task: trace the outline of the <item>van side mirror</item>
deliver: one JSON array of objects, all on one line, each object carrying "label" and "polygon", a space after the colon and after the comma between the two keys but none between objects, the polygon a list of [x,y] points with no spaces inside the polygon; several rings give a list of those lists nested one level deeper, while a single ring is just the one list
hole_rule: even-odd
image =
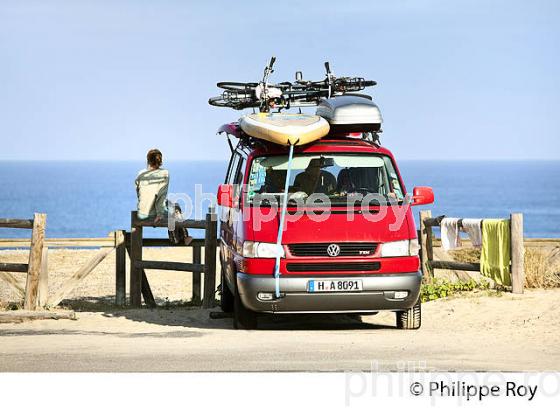
[{"label": "van side mirror", "polygon": [[430,204],[434,202],[434,195],[433,191],[431,187],[420,186],[418,187],[414,187],[413,192],[413,200],[412,205],[421,205]]},{"label": "van side mirror", "polygon": [[233,185],[229,184],[222,184],[218,186],[217,201],[218,205],[225,207],[230,207],[230,209],[233,205]]}]

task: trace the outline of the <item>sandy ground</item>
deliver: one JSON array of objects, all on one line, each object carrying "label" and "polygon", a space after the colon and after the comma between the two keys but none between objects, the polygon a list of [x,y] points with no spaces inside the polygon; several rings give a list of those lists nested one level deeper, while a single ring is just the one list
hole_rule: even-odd
[{"label": "sandy ground", "polygon": [[[394,329],[394,314],[386,312],[373,316],[318,315],[265,317],[260,320],[260,329],[252,331],[233,331],[230,318],[210,319],[208,310],[172,306],[168,308],[132,310],[116,309],[109,304],[114,294],[114,266],[110,257],[92,273],[66,303],[78,311],[78,320],[50,320],[0,325],[0,371],[274,371],[413,370],[560,370],[560,289],[528,291],[523,295],[481,292],[431,302],[423,304],[423,326],[418,332]],[[184,301],[190,299],[190,274],[152,271],[148,273],[154,293],[159,300]],[[55,291],[76,269],[92,255],[92,251],[51,251],[49,255],[51,270],[51,291]],[[182,248],[168,250],[146,249],[150,258],[168,257],[170,250],[176,260],[187,259]],[[0,252],[0,260],[16,262],[27,253]],[[0,298],[6,300],[10,293],[2,283],[0,287]]]}]

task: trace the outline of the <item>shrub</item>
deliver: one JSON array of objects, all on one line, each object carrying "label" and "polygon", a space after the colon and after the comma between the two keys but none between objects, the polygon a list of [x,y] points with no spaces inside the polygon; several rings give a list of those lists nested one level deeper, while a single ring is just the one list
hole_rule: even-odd
[{"label": "shrub", "polygon": [[431,284],[423,284],[421,288],[421,301],[424,302],[446,297],[460,292],[471,291],[477,289],[488,289],[489,285],[488,281],[478,282],[473,279],[466,281],[452,282],[439,279],[435,279]]}]

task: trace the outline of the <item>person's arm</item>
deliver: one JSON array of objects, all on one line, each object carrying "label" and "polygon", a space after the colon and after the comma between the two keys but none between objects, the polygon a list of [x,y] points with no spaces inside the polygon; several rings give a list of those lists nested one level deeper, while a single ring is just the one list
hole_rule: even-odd
[{"label": "person's arm", "polygon": [[134,181],[136,189],[137,197],[139,197],[140,189],[140,184],[142,179],[145,175],[147,171],[148,170],[142,170],[138,172],[137,176]]},{"label": "person's arm", "polygon": [[160,220],[164,218],[167,211],[165,204],[168,192],[169,180],[169,175],[167,174],[165,178],[165,182],[162,185],[157,194],[155,206],[156,214],[156,220]]}]

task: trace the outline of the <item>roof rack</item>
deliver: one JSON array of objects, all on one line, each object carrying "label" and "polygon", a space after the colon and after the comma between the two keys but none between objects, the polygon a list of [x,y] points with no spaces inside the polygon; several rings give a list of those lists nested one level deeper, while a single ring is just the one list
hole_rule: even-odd
[{"label": "roof rack", "polygon": [[[228,144],[232,152],[234,151],[234,147],[230,137],[231,136],[238,138],[238,142],[236,146],[242,145],[251,148],[265,148],[272,144],[264,140],[253,137],[245,133],[240,127],[238,122],[231,122],[233,123],[224,124],[218,129],[217,134],[226,133]],[[360,132],[348,133],[330,134],[310,144],[318,144],[330,141],[344,140],[348,141],[365,142],[377,148],[381,147],[380,137],[379,134],[383,131],[381,130],[374,132]],[[359,133],[362,137],[357,137]]]}]

